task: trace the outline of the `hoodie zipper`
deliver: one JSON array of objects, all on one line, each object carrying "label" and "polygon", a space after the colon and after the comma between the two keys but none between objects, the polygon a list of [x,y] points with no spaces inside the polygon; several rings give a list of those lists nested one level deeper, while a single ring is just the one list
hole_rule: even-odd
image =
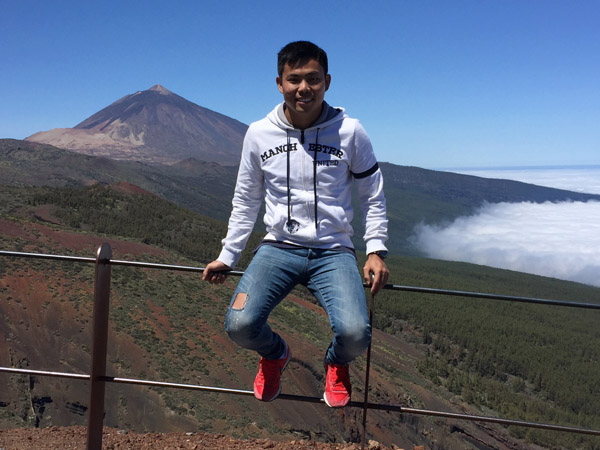
[{"label": "hoodie zipper", "polygon": [[[318,210],[317,199],[318,201],[317,192],[317,156],[318,140],[320,128],[317,128],[316,133],[315,143],[313,157],[313,185],[314,207],[314,216],[315,232],[318,232]],[[288,220],[286,224],[289,232],[294,228],[294,225],[299,223],[291,218],[291,198],[290,175],[290,136],[287,132],[287,146],[288,144],[286,175],[287,186]],[[305,142],[305,137],[304,130],[300,130],[300,142],[303,146]]]}]

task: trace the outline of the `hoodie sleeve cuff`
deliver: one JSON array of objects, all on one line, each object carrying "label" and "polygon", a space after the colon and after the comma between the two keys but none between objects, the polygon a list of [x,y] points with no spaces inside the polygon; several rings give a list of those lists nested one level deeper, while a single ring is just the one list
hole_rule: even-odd
[{"label": "hoodie sleeve cuff", "polygon": [[379,251],[388,251],[388,250],[384,244],[384,240],[376,239],[372,239],[367,242],[366,243],[366,253],[367,255],[374,252]]},{"label": "hoodie sleeve cuff", "polygon": [[231,268],[232,269],[234,269],[238,262],[240,257],[240,253],[234,253],[230,251],[225,248],[223,248],[217,259],[219,261],[225,264]]}]

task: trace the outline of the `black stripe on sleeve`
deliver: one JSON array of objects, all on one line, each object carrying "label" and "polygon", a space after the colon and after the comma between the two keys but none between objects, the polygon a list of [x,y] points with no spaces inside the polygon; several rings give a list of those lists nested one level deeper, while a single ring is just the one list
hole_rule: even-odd
[{"label": "black stripe on sleeve", "polygon": [[371,168],[363,172],[359,173],[353,173],[354,178],[359,179],[361,179],[369,176],[375,173],[378,169],[378,163],[376,162]]}]

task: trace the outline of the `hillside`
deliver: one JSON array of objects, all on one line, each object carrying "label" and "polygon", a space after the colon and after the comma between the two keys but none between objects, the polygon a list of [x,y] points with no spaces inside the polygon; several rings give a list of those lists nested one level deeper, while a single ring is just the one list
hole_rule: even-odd
[{"label": "hillside", "polygon": [[[12,186],[18,185],[81,186],[97,183],[102,184],[128,182],[184,207],[219,220],[228,220],[237,171],[235,167],[187,159],[171,166],[155,165],[87,156],[59,149],[51,146],[15,140],[0,139],[0,184]],[[381,168],[384,173],[390,232],[389,247],[393,253],[416,254],[408,239],[413,232],[414,226],[422,222],[434,224],[452,220],[461,215],[471,214],[485,202],[514,202],[527,201],[536,202],[574,200],[600,200],[600,195],[585,194],[549,188],[508,180],[498,180],[382,163]],[[362,241],[363,228],[360,208],[355,204],[355,244],[358,250],[364,248]],[[259,232],[265,232],[260,219],[254,229]]]},{"label": "hillside", "polygon": [[[215,287],[202,283],[197,275],[116,267],[113,271],[109,363],[109,373],[129,377],[238,388],[251,387],[257,364],[255,355],[233,346],[222,329],[225,310],[236,282],[233,278],[224,286]],[[0,246],[18,251],[91,255],[102,241],[110,242],[115,258],[188,265],[196,265],[194,245],[222,232],[207,225],[212,222],[128,185],[78,188],[68,195],[66,188],[11,188],[3,191],[0,225],[3,231]],[[46,370],[85,372],[89,371],[89,330],[92,266],[3,258],[0,273],[0,336],[9,344],[0,351],[1,365]],[[352,442],[360,438],[360,410],[334,411],[319,405],[284,402],[262,404],[251,399],[171,390],[112,385],[107,389],[106,426],[153,432],[199,430],[245,438],[310,439],[326,442]],[[371,401],[442,410],[478,412],[456,395],[424,378],[418,371],[428,352],[422,324],[399,317],[385,327],[394,333],[375,331],[371,383]],[[2,375],[8,389],[0,392],[0,427],[84,424],[87,400],[84,386],[58,379]],[[282,332],[294,350],[294,358],[285,375],[284,393],[320,396],[323,381],[322,354],[330,336],[326,319],[304,290],[298,290],[275,312],[272,325]],[[483,448],[531,448],[499,427],[442,421],[372,411],[369,415],[371,438],[388,445],[445,445],[455,449],[474,441]],[[95,210],[106,210],[110,219],[124,225],[117,236],[99,230],[107,225],[95,219]],[[361,357],[352,369],[356,398],[360,398],[365,360]],[[147,231],[161,223],[165,225],[154,242],[144,243],[146,234],[136,218],[142,216],[148,223]],[[392,261],[393,270],[406,281],[418,281],[405,276],[406,261]],[[189,233],[184,241],[191,245],[175,253],[177,242],[168,236]],[[175,229],[169,216],[189,225]]]},{"label": "hillside", "polygon": [[83,155],[44,144],[8,139],[0,139],[0,185],[11,186],[30,186],[77,187],[95,184],[115,184],[121,182],[128,182],[161,197],[204,215],[220,220],[227,220],[237,172],[236,167],[203,162],[193,159],[184,160],[172,166],[155,165]]},{"label": "hillside", "polygon": [[[593,313],[548,308],[384,292],[377,299],[371,385],[371,401],[434,409],[509,417],[598,428],[598,397],[595,378],[600,340]],[[109,351],[110,373],[130,377],[239,388],[250,387],[256,368],[256,357],[233,346],[222,329],[223,316],[236,281],[232,278],[226,286],[212,287],[200,282],[197,275],[114,267]],[[199,247],[217,245],[225,225],[183,209],[130,184],[78,188],[2,187],[0,207],[1,249],[91,256],[102,241],[112,243],[114,258],[197,266]],[[83,373],[89,371],[89,330],[92,267],[42,261],[3,259],[0,269],[0,336],[9,344],[0,351],[1,365]],[[310,439],[327,442],[356,441],[360,436],[360,410],[333,411],[317,405],[276,402],[267,405],[243,398],[117,385],[108,388],[106,426],[146,431],[202,430],[245,438]],[[592,438],[499,427],[370,411],[370,437],[383,443],[405,446],[426,444],[431,448],[537,448],[521,439],[569,449],[577,441],[595,449]],[[411,258],[391,257],[392,281],[404,284],[600,302],[600,290],[566,282],[470,265]],[[0,392],[0,427],[84,424],[86,403],[85,387],[57,379],[1,375],[8,389]],[[297,290],[277,311],[272,322],[294,349],[294,358],[285,375],[284,392],[319,396],[323,380],[321,358],[330,333],[324,315],[303,290]],[[360,398],[365,361],[362,357],[352,368],[356,396]],[[95,216],[101,209],[105,222]]]}]

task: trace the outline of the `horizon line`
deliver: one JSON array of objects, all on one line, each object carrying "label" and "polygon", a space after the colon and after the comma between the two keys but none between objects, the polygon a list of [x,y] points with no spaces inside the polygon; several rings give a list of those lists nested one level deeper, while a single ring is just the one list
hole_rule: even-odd
[{"label": "horizon line", "polygon": [[447,167],[437,168],[433,170],[448,171],[455,171],[459,170],[464,171],[477,171],[498,170],[502,171],[517,170],[557,170],[580,169],[600,169],[600,164],[566,164],[562,165],[559,164],[555,165],[521,165],[509,166],[505,165],[501,166],[478,166],[468,167],[464,166],[456,167]]}]

